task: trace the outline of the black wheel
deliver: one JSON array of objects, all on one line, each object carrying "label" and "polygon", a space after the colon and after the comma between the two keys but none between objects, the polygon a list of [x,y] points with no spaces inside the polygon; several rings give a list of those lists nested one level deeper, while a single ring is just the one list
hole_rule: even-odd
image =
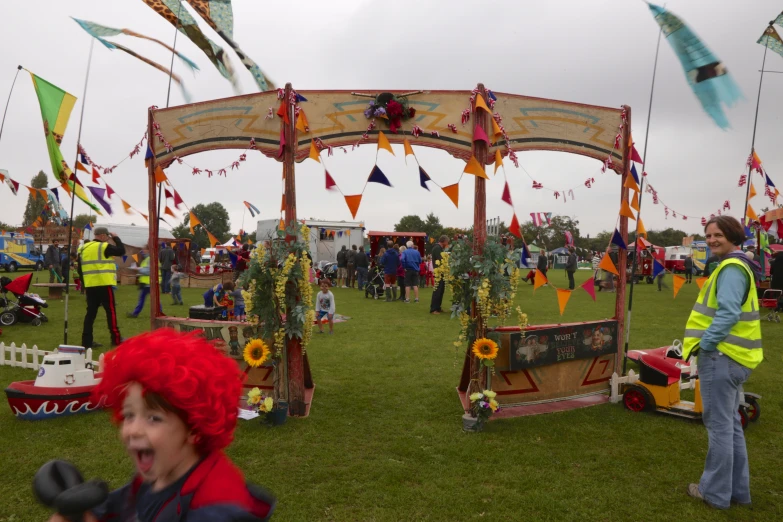
[{"label": "black wheel", "polygon": [[16,323],[17,317],[15,313],[9,311],[5,311],[0,314],[0,325],[5,326],[10,326]]},{"label": "black wheel", "polygon": [[753,397],[745,396],[745,401],[749,406],[746,408],[748,416],[750,422],[756,422],[760,416],[760,405],[757,399]]},{"label": "black wheel", "polygon": [[6,267],[6,271],[9,272],[15,272],[17,268],[17,264],[14,262],[10,262]]},{"label": "black wheel", "polygon": [[627,387],[623,395],[623,404],[628,409],[635,412],[639,412],[655,408],[654,400],[646,389],[640,386],[632,385]]},{"label": "black wheel", "polygon": [[750,421],[749,419],[749,415],[747,410],[744,406],[740,406],[739,408],[739,412],[741,423],[743,429],[744,431],[747,427]]},{"label": "black wheel", "polygon": [[30,324],[33,326],[38,327],[36,326],[41,326],[42,322],[40,318],[37,317],[33,319]]}]

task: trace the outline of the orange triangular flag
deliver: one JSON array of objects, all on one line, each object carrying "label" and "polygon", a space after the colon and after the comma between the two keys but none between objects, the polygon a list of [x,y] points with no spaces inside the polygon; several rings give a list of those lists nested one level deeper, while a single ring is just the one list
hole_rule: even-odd
[{"label": "orange triangular flag", "polygon": [[643,236],[647,239],[647,232],[644,226],[641,217],[640,219],[639,217],[637,226],[638,228],[638,233],[637,231],[638,236]]},{"label": "orange triangular flag", "polygon": [[493,137],[496,140],[504,134],[497,123],[493,117],[492,119]]},{"label": "orange triangular flag", "polygon": [[404,153],[406,157],[406,163],[407,161],[407,156],[410,155],[415,155],[411,145],[407,138],[405,138],[403,143],[404,147]]},{"label": "orange triangular flag", "polygon": [[672,276],[673,278],[673,291],[674,295],[673,297],[675,298],[682,287],[686,280],[685,277],[676,274]]},{"label": "orange triangular flag", "polygon": [[190,233],[194,235],[194,227],[201,224],[200,220],[195,215],[192,211],[189,213],[189,217]]},{"label": "orange triangular flag", "polygon": [[139,254],[133,254],[132,257],[137,264],[139,262],[138,255]]},{"label": "orange triangular flag", "polygon": [[166,205],[164,212],[164,214],[169,215],[172,217],[176,217],[172,210],[167,206]]},{"label": "orange triangular flag", "polygon": [[697,287],[698,285],[699,290],[701,290],[703,286],[709,278],[710,277],[700,277],[696,279]]},{"label": "orange triangular flag", "polygon": [[160,166],[156,166],[155,171],[155,179],[156,183],[160,183],[164,181],[167,181],[167,178],[163,170]]},{"label": "orange triangular flag", "polygon": [[475,157],[476,156],[471,156],[471,158],[468,162],[463,172],[477,176],[485,179],[489,179],[481,165]]},{"label": "orange triangular flag", "polygon": [[290,124],[288,106],[285,100],[284,99],[281,103],[277,112],[277,115],[282,118],[286,124]]},{"label": "orange triangular flag", "polygon": [[145,220],[145,221],[149,222],[148,217],[147,215],[140,212],[139,213]]},{"label": "orange triangular flag", "polygon": [[495,164],[494,173],[496,174],[497,171],[499,167],[503,166],[502,155],[499,149],[497,149],[495,155]]},{"label": "orange triangular flag", "polygon": [[534,293],[537,288],[538,288],[548,283],[548,280],[544,273],[542,272],[538,269],[536,269],[534,281]]},{"label": "orange triangular flag", "polygon": [[567,289],[557,289],[557,297],[561,316],[563,315],[564,311],[569,300],[571,295],[572,291]]},{"label": "orange triangular flag", "polygon": [[459,191],[459,183],[452,185],[441,187],[442,191],[448,196],[458,209]]},{"label": "orange triangular flag", "polygon": [[639,197],[638,192],[634,192],[632,197],[632,201],[631,202],[630,207],[638,212],[639,212],[640,208],[639,207]]},{"label": "orange triangular flag", "polygon": [[754,186],[752,182],[751,183],[749,188],[749,192],[748,199],[750,199],[757,195],[757,191],[756,191]]},{"label": "orange triangular flag", "polygon": [[478,92],[476,95],[475,106],[475,110],[481,109],[485,110],[491,116],[491,112],[483,98]]},{"label": "orange triangular flag", "polygon": [[354,219],[355,219],[357,213],[362,199],[362,194],[357,195],[348,195],[344,196],[345,200]]},{"label": "orange triangular flag", "polygon": [[283,219],[280,219],[278,226],[279,230],[285,230],[285,223]]},{"label": "orange triangular flag", "polygon": [[608,254],[605,254],[601,260],[598,267],[606,271],[614,274],[619,276],[619,273],[613,262]]},{"label": "orange triangular flag", "polygon": [[635,220],[636,218],[634,215],[632,210],[629,205],[627,201],[623,201],[621,207],[620,212],[620,216],[622,216]]},{"label": "orange triangular flag", "polygon": [[307,120],[305,115],[304,110],[300,110],[299,114],[297,118],[296,129],[302,132],[309,132],[309,124]]},{"label": "orange triangular flag", "polygon": [[76,170],[80,170],[90,174],[90,172],[81,162],[77,161],[76,164]]},{"label": "orange triangular flag", "polygon": [[636,192],[640,191],[639,187],[634,178],[632,174],[628,174],[626,178],[626,180],[623,186],[632,190]]},{"label": "orange triangular flag", "polygon": [[123,200],[121,200],[124,210],[126,214],[132,214],[132,208],[130,204]]},{"label": "orange triangular flag", "polygon": [[754,221],[758,221],[759,220],[754,210],[750,204],[748,204],[746,213],[746,217]]},{"label": "orange triangular flag", "polygon": [[25,185],[26,189],[27,188],[31,195],[34,201],[35,199],[36,201],[38,194],[38,190],[32,187],[27,186]]},{"label": "orange triangular flag", "polygon": [[219,242],[219,241],[211,232],[207,231],[207,234],[209,239],[210,245],[214,248],[216,244],[220,243]]},{"label": "orange triangular flag", "polygon": [[389,152],[394,156],[394,152],[392,148],[390,143],[383,132],[379,130],[378,141],[378,150],[383,149],[387,150]]},{"label": "orange triangular flag", "polygon": [[314,160],[320,163],[321,161],[319,152],[315,144],[314,140],[312,140],[311,143],[309,155],[309,158]]},{"label": "orange triangular flag", "polygon": [[61,186],[66,192],[69,196],[70,197],[72,197],[70,187],[66,184],[68,183],[65,183],[61,184]]}]

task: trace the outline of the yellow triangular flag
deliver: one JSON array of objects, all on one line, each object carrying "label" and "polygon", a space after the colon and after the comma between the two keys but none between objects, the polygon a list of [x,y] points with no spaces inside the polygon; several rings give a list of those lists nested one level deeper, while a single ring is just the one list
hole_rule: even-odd
[{"label": "yellow triangular flag", "polygon": [[392,148],[390,143],[383,132],[379,130],[378,141],[378,150],[383,149],[387,150],[389,152],[394,156],[394,152]]},{"label": "yellow triangular flag", "polygon": [[219,242],[219,241],[211,232],[207,231],[207,234],[209,239],[210,245],[214,248]]},{"label": "yellow triangular flag", "polygon": [[459,191],[459,184],[454,184],[447,186],[441,187],[442,191],[447,195],[458,209]]},{"label": "yellow triangular flag", "polygon": [[746,213],[746,217],[754,221],[758,221],[758,217],[750,204],[748,204]]},{"label": "yellow triangular flag", "polygon": [[623,216],[634,220],[636,219],[631,208],[630,207],[627,201],[623,201],[621,207],[620,212],[620,216]]},{"label": "yellow triangular flag", "polygon": [[675,298],[685,282],[685,277],[676,274],[672,276],[673,278],[673,291],[674,295],[673,297]]},{"label": "yellow triangular flag", "polygon": [[492,113],[486,104],[482,96],[478,93],[477,92],[476,97],[475,106],[476,110],[481,109],[485,110],[491,116]]},{"label": "yellow triangular flag", "polygon": [[534,293],[537,288],[538,288],[548,283],[548,280],[544,273],[542,272],[538,269],[536,269],[534,280]]},{"label": "yellow triangular flag", "polygon": [[297,118],[296,129],[302,132],[309,132],[309,125],[305,115],[304,110],[300,110],[299,115]]},{"label": "yellow triangular flag", "polygon": [[560,312],[561,317],[562,316],[569,300],[571,295],[571,290],[565,289],[557,289],[557,295]]},{"label": "yellow triangular flag", "polygon": [[34,201],[35,199],[36,201],[38,194],[38,193],[37,189],[25,185],[26,189],[27,188],[31,195]]},{"label": "yellow triangular flag", "polygon": [[503,166],[502,155],[499,149],[497,149],[495,155],[495,164],[494,173],[496,174],[497,171],[499,167]]},{"label": "yellow triangular flag", "polygon": [[415,155],[411,145],[407,138],[405,138],[403,143],[405,156],[410,155]]},{"label": "yellow triangular flag", "polygon": [[497,123],[494,118],[491,119],[493,131],[493,140],[498,141],[496,140],[504,134]]},{"label": "yellow triangular flag", "polygon": [[624,184],[624,187],[628,188],[636,192],[639,192],[639,187],[634,178],[631,174],[627,174],[626,180]]},{"label": "yellow triangular flag", "polygon": [[320,155],[318,149],[316,148],[314,140],[312,140],[311,143],[309,154],[309,158],[314,160],[320,163],[321,162],[320,157]]},{"label": "yellow triangular flag", "polygon": [[285,230],[285,223],[283,219],[280,219],[278,226],[279,230]]},{"label": "yellow triangular flag", "polygon": [[189,219],[190,233],[194,235],[194,227],[197,225],[201,225],[201,223],[193,212],[191,211],[189,214]]},{"label": "yellow triangular flag", "polygon": [[709,278],[710,277],[700,277],[696,279],[696,282],[698,286],[699,290],[701,290],[703,286]]},{"label": "yellow triangular flag", "polygon": [[641,218],[639,218],[638,221],[638,236],[644,236],[646,240],[647,238],[647,232],[643,224],[643,222]]},{"label": "yellow triangular flag", "polygon": [[606,271],[614,274],[619,276],[619,272],[612,261],[609,254],[605,254],[601,260],[598,267]]},{"label": "yellow triangular flag", "polygon": [[756,191],[754,186],[752,182],[751,183],[750,185],[748,199],[750,199],[757,195],[757,191]]},{"label": "yellow triangular flag", "polygon": [[631,205],[630,203],[631,208],[639,212],[640,208],[639,207],[639,197],[638,192],[634,192],[632,198]]},{"label": "yellow triangular flag", "polygon": [[475,157],[476,156],[471,156],[471,158],[467,164],[463,172],[477,176],[485,179],[489,179],[481,165]]},{"label": "yellow triangular flag", "polygon": [[139,254],[133,254],[132,257],[137,264],[139,262],[138,255]]},{"label": "yellow triangular flag", "polygon": [[344,196],[345,200],[354,219],[355,219],[357,213],[362,199],[362,194],[357,195],[350,195]]}]

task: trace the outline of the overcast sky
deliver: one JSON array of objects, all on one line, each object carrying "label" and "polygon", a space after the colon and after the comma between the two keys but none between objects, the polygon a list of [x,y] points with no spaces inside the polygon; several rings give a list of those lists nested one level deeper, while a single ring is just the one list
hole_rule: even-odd
[{"label": "overcast sky", "polygon": [[[496,91],[615,107],[631,105],[634,140],[642,154],[658,26],[643,1],[635,0],[494,1],[478,3],[461,0],[399,0],[393,4],[361,0],[300,1],[292,11],[289,3],[234,0],[235,40],[280,87],[290,81],[296,89],[386,90],[471,89],[479,82]],[[736,187],[749,153],[763,47],[754,43],[783,7],[783,1],[671,0],[666,5],[695,31],[727,67],[747,98],[728,113],[733,128],[722,132],[704,112],[688,86],[676,55],[665,40],[661,45],[647,156],[648,179],[672,210],[692,216],[710,215],[729,198],[734,216],[741,214],[745,191]],[[4,51],[0,55],[0,103],[4,103],[18,64],[79,97],[61,148],[71,166],[75,153],[90,38],[69,16],[128,29],[171,43],[174,28],[139,0],[25,0],[6,10],[3,20]],[[107,167],[123,159],[144,134],[149,105],[166,106],[167,76],[130,56],[95,45],[81,141],[95,162]],[[529,212],[548,212],[578,218],[583,235],[613,228],[619,206],[619,176],[601,173],[598,161],[566,153],[520,152],[520,169],[507,162],[508,180],[520,220],[530,220]],[[472,225],[473,177],[462,178],[459,210],[435,186],[430,194],[419,187],[416,166],[404,163],[402,147],[395,144],[396,158],[381,151],[379,164],[395,187],[369,185],[357,217],[370,229],[390,229],[402,215],[435,212],[446,226]],[[193,176],[184,166],[171,166],[168,175],[188,205],[219,201],[227,207],[234,232],[241,228],[245,199],[259,207],[264,218],[279,217],[281,164],[253,153],[239,171],[229,171],[228,178]],[[51,175],[37,99],[29,75],[21,72],[12,96],[0,145],[0,168],[7,169],[16,181],[27,184],[41,168]],[[773,181],[783,187],[783,149],[780,145],[783,74],[767,74],[762,91],[756,148]],[[299,218],[352,220],[340,194],[324,191],[322,167],[309,159],[296,167]],[[195,102],[231,96],[235,93],[195,45],[180,35],[176,47],[202,68],[195,77],[174,62]],[[327,159],[331,173],[345,193],[358,193],[373,165],[375,148],[367,147]],[[143,154],[125,162],[105,179],[125,200],[146,212],[147,192]],[[465,164],[442,151],[421,148],[416,150],[420,163],[440,185],[457,181]],[[699,220],[665,219],[663,204],[653,205],[646,195],[642,214],[647,230],[672,226],[697,233]],[[504,183],[500,172],[487,185],[487,216],[510,222],[512,210],[500,201]],[[15,198],[6,187],[0,187],[0,221],[20,223],[28,193],[23,190]],[[161,46],[121,35],[115,40],[168,67],[170,56]],[[192,155],[187,162],[214,170],[234,160],[240,152],[220,151]],[[564,203],[547,190],[533,190],[529,175],[548,187],[561,190],[577,186],[575,200]],[[252,77],[232,54],[244,94],[256,91]],[[102,222],[144,224],[143,217],[125,215],[116,199],[116,213]],[[768,205],[759,176],[755,176],[759,196],[751,202],[757,210]],[[783,58],[769,51],[766,69],[783,71]],[[171,106],[185,103],[176,86],[171,92]],[[194,13],[204,31],[217,43],[223,43]],[[590,176],[597,180],[590,190],[581,185]],[[247,213],[244,228],[255,230]],[[77,214],[88,210],[77,200]]]}]

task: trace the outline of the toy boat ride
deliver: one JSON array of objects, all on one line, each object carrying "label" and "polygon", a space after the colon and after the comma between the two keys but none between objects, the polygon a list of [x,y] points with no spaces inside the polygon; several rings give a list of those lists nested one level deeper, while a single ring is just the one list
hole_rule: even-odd
[{"label": "toy boat ride", "polygon": [[29,420],[40,420],[92,411],[100,405],[91,403],[90,396],[94,388],[100,381],[101,373],[95,372],[92,363],[85,361],[85,348],[78,346],[61,345],[55,353],[45,355],[36,380],[12,382],[5,390],[8,401],[12,411],[17,418]]}]

